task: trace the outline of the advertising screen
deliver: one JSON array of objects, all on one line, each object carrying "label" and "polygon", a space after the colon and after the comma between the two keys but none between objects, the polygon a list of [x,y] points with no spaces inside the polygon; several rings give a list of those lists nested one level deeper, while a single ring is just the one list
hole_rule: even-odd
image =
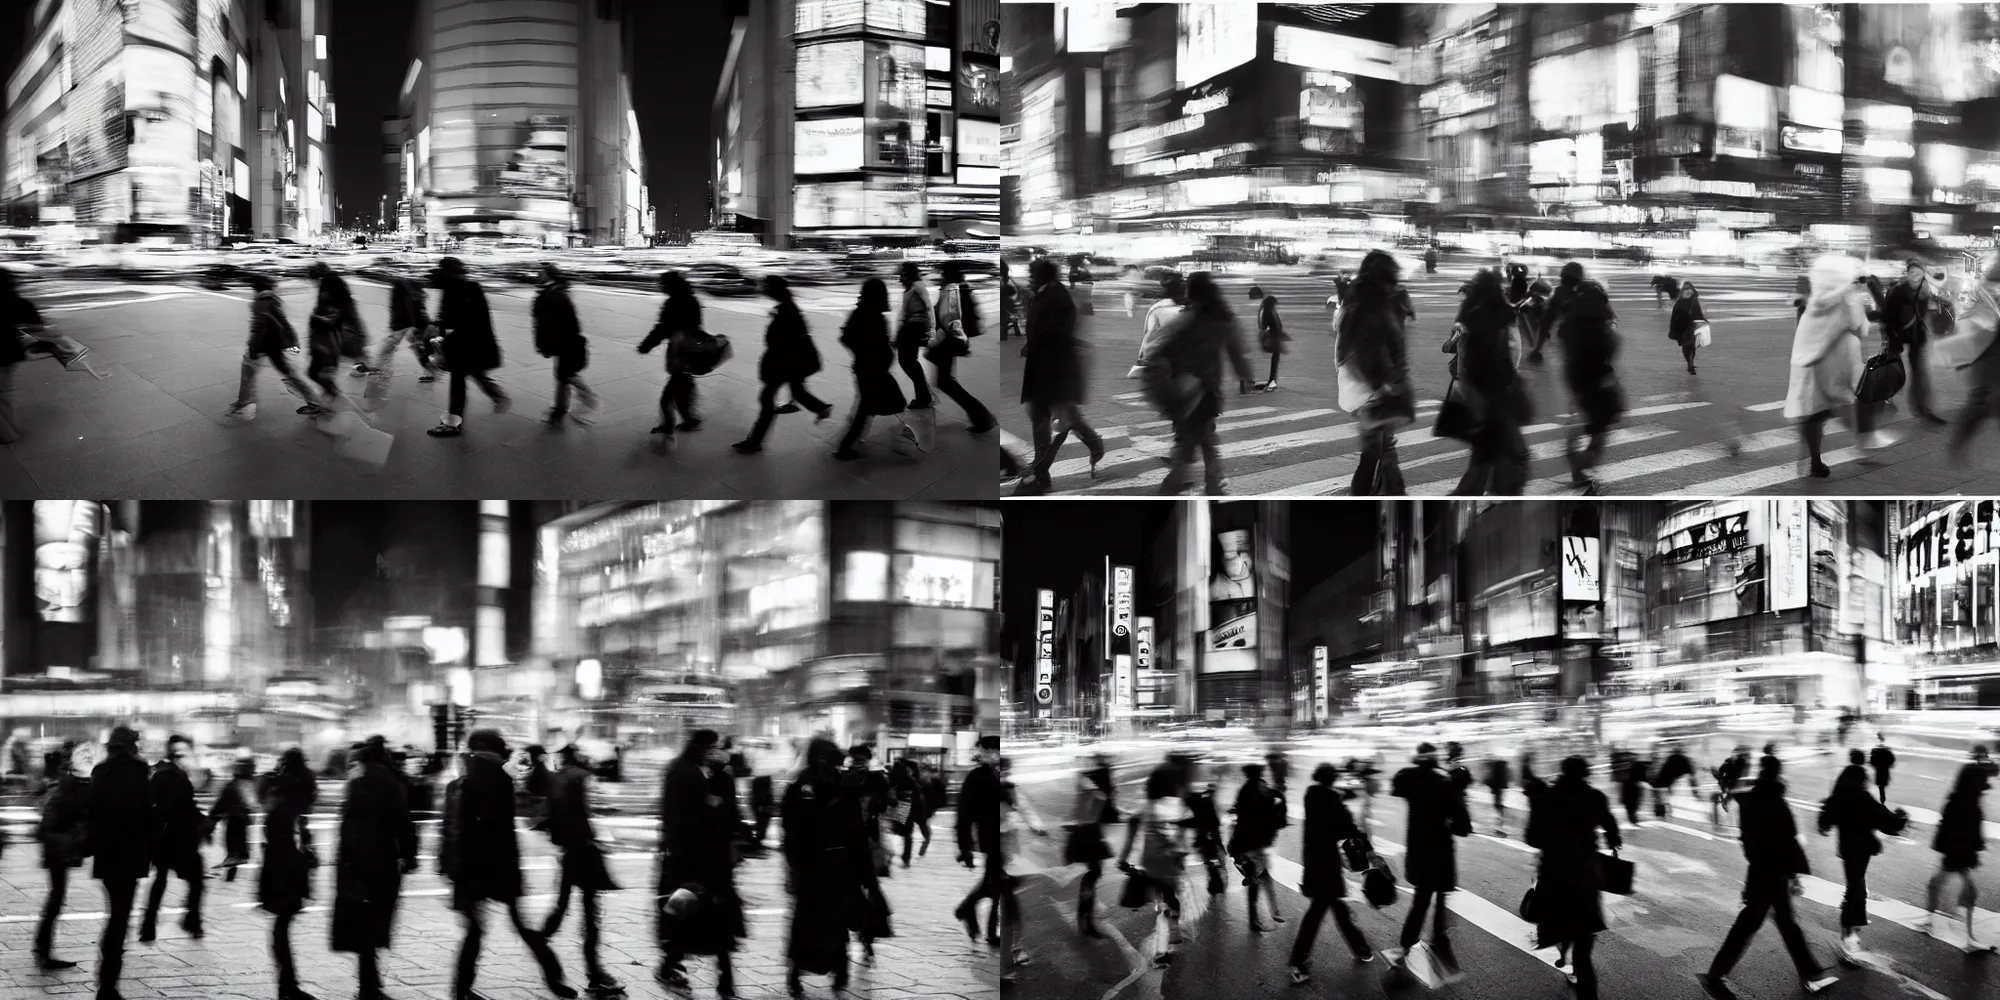
[{"label": "advertising screen", "polygon": [[865,26],[871,30],[922,37],[926,31],[926,0],[866,0]]},{"label": "advertising screen", "polygon": [[1592,131],[1615,122],[1634,123],[1638,109],[1640,63],[1635,45],[1630,42],[1541,59],[1529,67],[1529,103],[1531,117],[1536,128],[1577,133]]},{"label": "advertising screen", "polygon": [[800,228],[856,228],[864,226],[862,184],[859,180],[849,182],[797,184],[794,191],[794,224]]},{"label": "advertising screen", "polygon": [[801,35],[859,27],[863,23],[865,6],[864,0],[797,0],[795,23],[795,33]]},{"label": "advertising screen", "polygon": [[1000,128],[998,122],[961,119],[956,124],[958,144],[957,162],[960,167],[998,167]]},{"label": "advertising screen", "polygon": [[98,541],[102,534],[107,511],[103,504],[89,501],[59,500],[34,502],[35,588],[40,618],[45,622],[82,623],[91,619],[90,594]]},{"label": "advertising screen", "polygon": [[896,553],[891,560],[892,592],[899,603],[933,607],[972,608],[990,609],[994,592],[993,581],[994,563],[918,553]]},{"label": "advertising screen", "polygon": [[1049,590],[1038,590],[1037,596],[1036,702],[1047,707],[1053,700],[1054,661],[1054,627],[1055,611],[1054,592]]},{"label": "advertising screen", "polygon": [[857,117],[795,122],[794,155],[794,171],[798,174],[831,173],[859,170],[863,162],[864,133],[863,120]]},{"label": "advertising screen", "polygon": [[1278,62],[1314,69],[1400,82],[1404,75],[1398,49],[1393,45],[1286,25],[1278,25],[1273,33],[1273,58]]},{"label": "advertising screen", "polygon": [[1213,651],[1254,649],[1257,645],[1257,601],[1255,565],[1251,531],[1246,530],[1221,531],[1215,538],[1216,552],[1215,569],[1209,584],[1210,623],[1208,648]]},{"label": "advertising screen", "polygon": [[1599,601],[1602,597],[1601,575],[1599,560],[1599,538],[1584,536],[1565,536],[1562,547],[1562,598],[1566,601]]},{"label": "advertising screen", "polygon": [[797,51],[796,106],[801,109],[861,104],[863,99],[864,43],[858,40],[845,40],[798,46]]},{"label": "advertising screen", "polygon": [[1257,53],[1258,25],[1258,5],[1233,2],[1194,2],[1182,4],[1179,9],[1176,73],[1177,87],[1188,88],[1254,59]]},{"label": "advertising screen", "polygon": [[915,183],[889,179],[871,179],[866,185],[863,195],[863,225],[873,228],[891,228],[904,229],[921,228],[925,221],[925,211],[921,187]]},{"label": "advertising screen", "polygon": [[1363,123],[1365,106],[1361,93],[1350,78],[1329,73],[1307,73],[1300,92],[1299,105],[1301,147],[1310,151],[1340,154],[1357,152],[1365,141]]},{"label": "advertising screen", "polygon": [[923,48],[913,43],[870,41],[866,61],[867,120],[868,138],[865,157],[868,166],[920,170],[924,169],[923,140],[926,89]]},{"label": "advertising screen", "polygon": [[1775,124],[1774,91],[1768,86],[1735,76],[1723,75],[1715,81],[1715,101],[1717,118],[1716,155],[1761,158],[1768,152],[1769,134]]}]

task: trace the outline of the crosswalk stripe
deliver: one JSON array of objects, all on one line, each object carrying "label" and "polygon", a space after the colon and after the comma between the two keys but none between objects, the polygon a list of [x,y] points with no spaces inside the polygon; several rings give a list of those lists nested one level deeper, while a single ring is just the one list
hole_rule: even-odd
[{"label": "crosswalk stripe", "polygon": [[1744,409],[1753,412],[1766,412],[1780,410],[1786,405],[1784,400],[1755,404],[1743,407]]},{"label": "crosswalk stripe", "polygon": [[[1338,411],[1331,409],[1311,409],[1277,413],[1246,420],[1236,420],[1217,424],[1217,433],[1226,433],[1237,430],[1336,415]],[[1104,438],[1121,437],[1137,438],[1141,436],[1132,432],[1140,430],[1168,430],[1171,426],[1171,421],[1163,420],[1098,429]],[[1270,413],[1276,408],[1257,408],[1240,413],[1261,412]]]},{"label": "crosswalk stripe", "polygon": [[[1614,429],[1607,437],[1607,447],[1618,447],[1669,436],[1679,432],[1668,428],[1642,425],[1641,427]],[[1567,439],[1534,443],[1530,448],[1531,462],[1548,462],[1565,456],[1568,445]],[[1446,496],[1457,486],[1455,481],[1440,479],[1408,487],[1409,496]],[[1460,453],[1469,457],[1469,451]]]}]

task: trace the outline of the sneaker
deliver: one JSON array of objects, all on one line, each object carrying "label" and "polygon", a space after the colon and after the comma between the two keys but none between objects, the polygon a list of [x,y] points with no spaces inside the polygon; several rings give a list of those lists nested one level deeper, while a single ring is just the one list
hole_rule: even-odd
[{"label": "sneaker", "polygon": [[43,971],[60,971],[75,968],[78,964],[73,961],[58,959],[47,956],[38,958],[37,965]]},{"label": "sneaker", "polygon": [[59,356],[59,360],[63,368],[67,370],[73,370],[92,350],[88,347],[82,347],[74,353],[64,356]]},{"label": "sneaker", "polygon": [[455,426],[445,424],[441,424],[431,428],[426,432],[429,436],[438,437],[454,437],[462,435],[462,425]]},{"label": "sneaker", "polygon": [[1293,985],[1302,985],[1310,981],[1310,976],[1302,965],[1292,965],[1289,967],[1291,981]]},{"label": "sneaker", "polygon": [[1824,976],[1816,979],[1802,980],[1802,988],[1809,994],[1819,994],[1829,989],[1839,981],[1838,977],[1830,976]]},{"label": "sneaker", "polygon": [[774,412],[778,414],[789,414],[801,412],[801,407],[795,402],[788,402],[776,408]]},{"label": "sneaker", "polygon": [[245,421],[253,420],[257,412],[257,404],[253,403],[232,405],[226,412],[227,416]]},{"label": "sneaker", "polygon": [[1696,975],[1696,980],[1710,1000],[1737,1000],[1737,996],[1732,985],[1723,977],[1706,973]]},{"label": "sneaker", "polygon": [[299,415],[312,416],[322,415],[329,412],[326,408],[313,403],[309,403],[298,408],[296,411]]},{"label": "sneaker", "polygon": [[382,373],[382,369],[363,363],[359,363],[354,365],[350,373],[352,377],[363,378]]},{"label": "sneaker", "polygon": [[[976,435],[983,434],[992,431],[997,425],[997,421],[990,420],[985,422],[968,425],[967,429],[968,433]],[[1093,463],[1093,476],[1095,469],[1095,463]]]},{"label": "sneaker", "polygon": [[544,423],[550,427],[558,429],[563,426],[567,414],[561,411],[550,410],[544,419]]},{"label": "sneaker", "polygon": [[834,412],[834,408],[829,405],[823,407],[815,412],[815,423],[825,422]]}]

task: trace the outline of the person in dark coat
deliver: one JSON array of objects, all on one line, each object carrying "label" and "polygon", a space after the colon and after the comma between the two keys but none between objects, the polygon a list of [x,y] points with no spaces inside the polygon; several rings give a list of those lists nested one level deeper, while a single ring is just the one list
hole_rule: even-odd
[{"label": "person in dark coat", "polygon": [[880,881],[891,873],[882,837],[882,818],[888,807],[889,787],[885,774],[872,768],[873,748],[865,744],[858,744],[847,750],[848,766],[842,773],[842,794],[860,803],[869,870],[862,887],[866,908],[856,920],[854,929],[864,948],[864,962],[872,963],[874,959],[874,941],[887,929],[876,915],[888,912]]},{"label": "person in dark coat", "polygon": [[1220,809],[1217,804],[1217,789],[1212,783],[1201,787],[1193,787],[1183,778],[1180,795],[1190,814],[1191,845],[1207,870],[1208,891],[1212,895],[1223,894],[1226,888],[1223,871],[1227,856],[1224,846]]},{"label": "person in dark coat", "polygon": [[1627,750],[1624,754],[1622,771],[1615,777],[1620,789],[1620,801],[1630,823],[1635,826],[1641,825],[1640,812],[1643,801],[1643,790],[1647,783],[1651,761]]},{"label": "person in dark coat", "polygon": [[1106,825],[1119,821],[1111,763],[1109,755],[1097,754],[1087,769],[1078,772],[1071,821],[1066,827],[1064,864],[1082,864],[1085,870],[1078,884],[1077,908],[1078,931],[1082,937],[1098,938],[1103,936],[1096,926],[1096,905],[1097,887],[1102,878],[1103,862],[1112,857],[1104,832]]},{"label": "person in dark coat", "polygon": [[1973,873],[1979,866],[1984,846],[1981,798],[1990,785],[1992,770],[1985,746],[1976,747],[1974,761],[1961,769],[1943,807],[1932,846],[1940,855],[1940,866],[1927,885],[1927,910],[1931,915],[1931,930],[1935,934],[1948,917],[1942,905],[1946,885],[1955,879],[1962,885],[1954,909],[1963,909],[1967,947],[1973,950],[1990,950],[1992,945],[1977,941],[1973,934],[1977,889]]},{"label": "person in dark coat", "polygon": [[1718,786],[1715,814],[1718,822],[1734,800],[1734,794],[1740,784],[1749,774],[1752,763],[1748,745],[1738,745],[1732,755],[1724,760],[1714,771]]},{"label": "person in dark coat", "polygon": [[1868,752],[1868,765],[1873,770],[1874,784],[1878,792],[1878,800],[1886,805],[1886,789],[1890,782],[1891,772],[1895,763],[1895,753],[1886,745],[1886,735],[1878,732],[1878,744]]},{"label": "person in dark coat", "polygon": [[35,836],[41,845],[42,867],[48,874],[49,886],[36,931],[33,954],[38,967],[45,972],[74,968],[77,963],[53,957],[54,928],[66,898],[70,869],[80,868],[89,851],[90,778],[76,773],[71,763],[75,744],[66,743],[48,756],[44,769],[51,783],[45,794]]},{"label": "person in dark coat", "polygon": [[1767,916],[1776,924],[1805,992],[1818,994],[1837,982],[1837,977],[1822,977],[1794,916],[1792,882],[1809,871],[1781,776],[1782,762],[1768,754],[1760,759],[1759,774],[1751,788],[1738,796],[1741,821],[1741,841],[1748,866],[1742,908],[1701,982],[1712,997],[1733,997],[1732,987],[1725,979]]},{"label": "person in dark coat", "polygon": [[1299,985],[1309,981],[1309,960],[1321,922],[1329,910],[1357,962],[1369,962],[1375,955],[1345,904],[1346,882],[1343,876],[1342,843],[1364,838],[1340,792],[1333,787],[1340,770],[1328,762],[1316,766],[1313,775],[1314,785],[1304,795],[1300,891],[1310,902],[1296,935],[1289,959],[1292,982]]},{"label": "person in dark coat", "polygon": [[[1260,349],[1269,354],[1271,359],[1269,376],[1266,382],[1254,387],[1262,391],[1275,391],[1277,387],[1277,374],[1281,356],[1288,351],[1290,336],[1285,332],[1275,296],[1267,295],[1260,286],[1253,285],[1248,292],[1248,297],[1257,304],[1256,327]],[[1239,392],[1248,394],[1253,387],[1247,379],[1239,382]]]},{"label": "person in dark coat", "polygon": [[100,943],[97,1000],[122,1000],[117,985],[122,969],[124,948],[138,882],[152,867],[156,815],[149,769],[138,756],[138,733],[122,724],[113,729],[106,745],[106,758],[92,769],[89,795],[88,842],[94,856],[92,876],[104,883],[108,915]]},{"label": "person in dark coat", "polygon": [[1505,801],[1505,790],[1511,783],[1511,770],[1505,758],[1497,757],[1488,761],[1484,781],[1490,792],[1496,816],[1496,826],[1498,835],[1504,836],[1506,816]]},{"label": "person in dark coat", "polygon": [[549,939],[557,933],[563,921],[573,888],[583,897],[583,948],[588,980],[587,989],[594,994],[615,994],[623,991],[618,982],[602,966],[599,955],[600,893],[620,889],[610,874],[591,822],[589,791],[591,774],[587,760],[573,743],[559,750],[561,766],[550,782],[547,830],[554,844],[562,851],[561,880],[556,903],[542,926],[541,935]]},{"label": "person in dark coat", "polygon": [[1691,794],[1695,794],[1699,788],[1693,763],[1680,746],[1674,745],[1654,775],[1652,784],[1655,790],[1655,812],[1658,817],[1665,818],[1669,815],[1668,803],[1674,785],[1683,777],[1688,779]]},{"label": "person in dark coat", "polygon": [[317,861],[306,819],[316,799],[317,784],[300,749],[286,749],[267,789],[264,829],[264,861],[258,884],[258,905],[276,918],[272,930],[271,946],[278,974],[279,1000],[315,1000],[298,986],[290,935],[292,923],[311,895],[313,876]]},{"label": "person in dark coat", "polygon": [[[1206,493],[1219,496],[1227,492],[1215,422],[1223,411],[1223,369],[1225,360],[1241,382],[1248,382],[1251,374],[1241,329],[1209,272],[1195,272],[1186,281],[1186,308],[1166,325],[1141,361],[1148,379],[1179,387],[1168,416],[1173,421],[1175,440],[1171,467],[1159,489],[1163,495],[1175,495],[1187,488],[1198,450],[1202,461]],[[1185,388],[1192,388],[1197,395],[1186,399]],[[1101,454],[1101,445],[1092,455]]]},{"label": "person in dark coat", "polygon": [[554,359],[556,384],[553,404],[545,420],[550,427],[561,427],[570,410],[569,405],[572,392],[577,396],[583,415],[576,418],[579,424],[588,424],[587,415],[599,408],[598,396],[579,378],[588,363],[588,345],[569,294],[568,278],[554,262],[544,262],[541,269],[542,285],[534,301],[533,316],[535,347],[540,356]]},{"label": "person in dark coat", "polygon": [[1570,307],[1579,287],[1586,281],[1585,270],[1580,262],[1572,260],[1565,263],[1559,273],[1557,286],[1551,291],[1538,322],[1528,331],[1529,339],[1524,346],[1531,355],[1538,355],[1540,346],[1559,333],[1560,326],[1570,317]]},{"label": "person in dark coat", "polygon": [[1682,285],[1669,318],[1668,337],[1679,345],[1689,374],[1696,374],[1695,358],[1698,350],[1696,324],[1707,322],[1696,285],[1690,282]]},{"label": "person in dark coat", "polygon": [[833,407],[812,394],[806,387],[806,379],[821,369],[821,359],[802,312],[796,304],[787,280],[772,274],[763,280],[764,292],[776,302],[766,333],[765,350],[759,362],[759,378],[762,384],[759,400],[759,414],[747,438],[733,446],[740,453],[751,454],[761,451],[764,438],[780,408],[776,402],[779,389],[787,386],[794,410],[800,405],[814,413],[817,422],[823,422],[833,413]]},{"label": "person in dark coat", "polygon": [[254,293],[251,305],[251,327],[242,361],[238,397],[227,412],[229,416],[244,420],[254,419],[256,412],[256,381],[261,361],[268,359],[285,385],[305,401],[299,413],[312,415],[323,412],[318,392],[293,369],[292,360],[301,353],[298,338],[285,313],[282,299],[276,291],[276,280],[269,275],[254,273],[247,278]]},{"label": "person in dark coat", "polygon": [[437,426],[426,432],[433,437],[453,437],[462,434],[467,380],[474,381],[493,403],[496,413],[508,412],[512,400],[488,374],[501,365],[501,355],[483,288],[470,277],[462,261],[453,256],[441,259],[431,281],[442,291],[437,320],[438,336],[432,350],[433,361],[450,373],[448,411]]},{"label": "person in dark coat", "polygon": [[752,823],[752,839],[757,848],[764,849],[771,821],[776,815],[777,802],[773,776],[769,774],[758,774],[752,778],[750,788]]},{"label": "person in dark coat", "polygon": [[1367,392],[1367,401],[1352,411],[1360,428],[1361,451],[1350,489],[1354,496],[1400,496],[1405,486],[1395,455],[1395,433],[1414,420],[1414,398],[1410,384],[1405,326],[1415,315],[1407,292],[1400,283],[1400,266],[1392,255],[1377,249],[1364,257],[1354,282],[1341,306],[1336,334],[1336,356],[1343,384],[1352,382]]},{"label": "person in dark coat", "polygon": [[1257,903],[1261,889],[1268,901],[1273,922],[1282,923],[1284,919],[1278,908],[1274,882],[1270,870],[1270,850],[1283,823],[1283,802],[1264,780],[1265,766],[1261,764],[1246,764],[1241,767],[1245,782],[1239,789],[1232,811],[1236,819],[1227,848],[1243,873],[1248,897],[1247,911],[1253,932],[1262,932],[1268,929],[1259,924]]},{"label": "person in dark coat", "polygon": [[204,832],[203,816],[195,801],[193,786],[186,772],[192,745],[187,737],[175,734],[167,741],[166,756],[153,767],[149,779],[155,809],[153,834],[155,870],[138,936],[140,943],[155,940],[158,914],[165,895],[169,874],[184,880],[188,886],[186,913],[180,925],[193,938],[202,938],[201,903],[206,875],[200,847]]},{"label": "person in dark coat", "polygon": [[661,421],[650,433],[664,435],[668,446],[672,446],[676,431],[695,431],[703,424],[696,412],[696,382],[685,360],[685,347],[689,338],[703,330],[701,307],[691,286],[679,271],[669,270],[662,273],[659,283],[665,297],[655,326],[637,348],[639,353],[646,354],[662,344],[666,345],[664,356],[668,377],[659,400]]},{"label": "person in dark coat", "polygon": [[1454,361],[1457,389],[1474,417],[1468,465],[1453,493],[1458,496],[1519,495],[1525,491],[1530,453],[1521,429],[1531,416],[1531,405],[1512,356],[1513,314],[1497,276],[1487,271],[1475,276],[1457,315],[1457,349]]},{"label": "person in dark coat", "polygon": [[331,930],[331,950],[358,954],[361,1000],[383,1000],[376,951],[389,947],[403,876],[416,869],[418,843],[417,832],[408,807],[407,788],[388,762],[386,748],[377,737],[364,744],[360,753],[353,756],[341,806]]},{"label": "person in dark coat", "polygon": [[922,833],[922,846],[915,851],[918,857],[925,856],[932,838],[930,820],[933,810],[924,786],[924,777],[917,761],[905,756],[896,762],[890,773],[892,815],[899,812],[904,817],[893,824],[893,831],[903,839],[902,860],[905,870],[909,867],[918,832]]},{"label": "person in dark coat", "polygon": [[390,291],[389,333],[380,344],[373,367],[374,372],[386,377],[389,373],[395,349],[407,341],[420,366],[419,382],[434,382],[437,372],[430,355],[430,324],[424,288],[417,280],[401,275],[392,281]]},{"label": "person in dark coat", "polygon": [[670,989],[686,989],[684,962],[687,955],[715,955],[718,965],[718,988],[724,997],[734,996],[732,953],[745,933],[741,902],[735,892],[734,869],[737,862],[733,837],[733,801],[727,803],[715,786],[715,772],[727,763],[717,734],[710,729],[692,732],[682,752],[665,772],[660,810],[661,824],[657,895],[664,900],[683,888],[691,887],[701,906],[701,919],[672,926],[663,911],[659,932],[663,957],[655,978]]},{"label": "person in dark coat", "polygon": [[899,384],[889,371],[896,358],[890,339],[886,315],[890,305],[887,287],[879,278],[871,278],[863,283],[856,305],[842,329],[840,342],[853,356],[852,368],[856,387],[856,406],[848,428],[835,455],[838,460],[851,461],[862,457],[857,447],[872,417],[900,415],[907,407],[907,401]]},{"label": "person in dark coat", "polygon": [[[1031,294],[1026,309],[1021,401],[1028,408],[1033,430],[1035,456],[1025,488],[1027,494],[1046,492],[1050,487],[1050,467],[1071,430],[1087,447],[1093,468],[1105,453],[1102,439],[1083,416],[1085,361],[1083,346],[1077,334],[1077,305],[1070,290],[1060,282],[1058,266],[1044,257],[1030,265]],[[1059,434],[1053,427],[1058,420],[1064,427]]]},{"label": "person in dark coat", "polygon": [[1616,315],[1604,286],[1588,279],[1577,286],[1568,304],[1569,315],[1561,327],[1561,348],[1565,359],[1564,376],[1582,421],[1570,431],[1565,448],[1571,471],[1572,484],[1586,488],[1586,495],[1594,495],[1598,487],[1590,474],[1601,461],[1609,431],[1624,415],[1625,401],[1614,365],[1620,345],[1616,327]]},{"label": "person in dark coat", "polygon": [[1906,263],[1904,278],[1889,289],[1883,299],[1881,322],[1893,350],[1908,349],[1906,398],[1913,413],[1921,420],[1932,425],[1942,425],[1946,422],[1932,411],[1927,354],[1931,326],[1936,317],[1949,317],[1949,306],[1938,296],[1922,260],[1912,259]]},{"label": "person in dark coat", "polygon": [[1407,801],[1406,874],[1413,891],[1413,903],[1402,928],[1399,953],[1394,964],[1397,972],[1404,975],[1407,952],[1421,940],[1425,915],[1435,901],[1436,911],[1431,947],[1447,963],[1456,964],[1446,930],[1446,908],[1442,896],[1456,889],[1455,838],[1471,835],[1470,822],[1462,795],[1439,765],[1435,747],[1427,742],[1419,746],[1411,766],[1398,771],[1392,780],[1392,794]]},{"label": "person in dark coat", "polygon": [[839,767],[843,752],[831,741],[815,737],[806,750],[806,766],[785,791],[781,814],[783,851],[789,875],[788,885],[793,901],[787,945],[787,986],[795,997],[801,992],[801,974],[832,974],[835,992],[845,989],[849,980],[847,946],[849,927],[857,921],[859,891],[873,879],[873,865],[868,855],[862,802],[844,789]]},{"label": "person in dark coat", "polygon": [[1843,958],[1850,960],[1861,951],[1859,929],[1868,924],[1866,875],[1871,859],[1882,850],[1877,831],[1896,835],[1905,827],[1908,815],[1900,811],[1891,812],[1883,803],[1867,794],[1868,779],[1863,751],[1856,749],[1849,752],[1850,763],[1837,778],[1832,792],[1823,804],[1818,819],[1818,829],[1823,836],[1838,829],[1837,849],[1844,866],[1845,892],[1841,907],[1842,938],[1841,947]]},{"label": "person in dark coat", "polygon": [[248,833],[256,796],[254,759],[244,757],[236,761],[230,778],[219,790],[206,818],[205,833],[210,840],[218,824],[224,829],[225,858],[221,865],[228,870],[224,881],[235,882],[240,866],[250,860]]},{"label": "person in dark coat", "polygon": [[999,737],[981,737],[975,765],[962,781],[958,799],[956,829],[959,863],[968,868],[974,867],[974,853],[984,854],[985,870],[981,879],[953,913],[975,943],[980,937],[976,906],[983,899],[993,899],[998,907],[1012,896],[1006,885],[1005,857],[1001,842],[1002,781],[998,767],[1000,748]]},{"label": "person in dark coat", "polygon": [[1589,764],[1582,756],[1571,756],[1562,762],[1559,778],[1532,804],[1536,814],[1530,823],[1527,843],[1541,851],[1535,887],[1534,917],[1540,945],[1567,944],[1573,972],[1569,974],[1580,1000],[1597,1000],[1597,981],[1592,958],[1595,934],[1605,929],[1600,903],[1602,877],[1596,830],[1603,828],[1607,845],[1615,851],[1623,842],[1606,796],[1588,782]]},{"label": "person in dark coat", "polygon": [[1680,287],[1680,282],[1671,275],[1663,274],[1654,274],[1650,280],[1650,285],[1655,293],[1656,310],[1664,304],[1674,302],[1679,299]]},{"label": "person in dark coat", "polygon": [[521,859],[516,830],[516,804],[513,779],[506,773],[507,747],[497,730],[480,729],[467,736],[466,768],[458,790],[458,801],[446,835],[451,841],[452,863],[448,874],[453,883],[452,906],[465,917],[466,933],[457,958],[454,991],[457,997],[473,996],[484,932],[482,904],[489,899],[505,905],[511,925],[532,953],[551,992],[566,999],[578,995],[564,983],[561,966],[544,938],[526,926],[519,904],[522,893]]}]

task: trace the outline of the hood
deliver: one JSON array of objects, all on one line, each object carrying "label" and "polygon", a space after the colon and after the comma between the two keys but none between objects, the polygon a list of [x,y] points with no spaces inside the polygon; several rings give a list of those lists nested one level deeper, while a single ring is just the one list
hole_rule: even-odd
[{"label": "hood", "polygon": [[1816,259],[1809,272],[1810,290],[1807,311],[1821,315],[1836,312],[1846,307],[1846,302],[1857,290],[1856,282],[1863,276],[1859,260],[1842,255],[1827,255]]}]

